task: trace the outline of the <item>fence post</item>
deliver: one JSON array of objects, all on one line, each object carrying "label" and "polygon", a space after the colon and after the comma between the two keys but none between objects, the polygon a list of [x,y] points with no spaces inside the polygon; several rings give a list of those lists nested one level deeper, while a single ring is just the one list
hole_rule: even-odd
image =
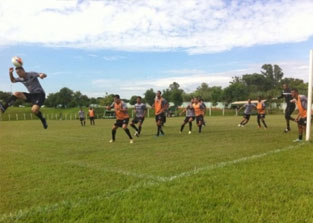
[{"label": "fence post", "polygon": [[10,113],[9,115],[9,122],[11,120]]},{"label": "fence post", "polygon": [[30,113],[31,121],[33,118],[32,117],[32,113]]},{"label": "fence post", "polygon": [[238,116],[238,109],[236,107],[235,111],[235,115]]},{"label": "fence post", "polygon": [[223,106],[222,113],[224,117],[225,115],[225,108]]},{"label": "fence post", "polygon": [[209,116],[212,116],[212,107],[209,107]]},{"label": "fence post", "polygon": [[24,120],[26,120],[26,116],[24,112]]},{"label": "fence post", "polygon": [[148,107],[148,118],[150,118],[150,109]]}]

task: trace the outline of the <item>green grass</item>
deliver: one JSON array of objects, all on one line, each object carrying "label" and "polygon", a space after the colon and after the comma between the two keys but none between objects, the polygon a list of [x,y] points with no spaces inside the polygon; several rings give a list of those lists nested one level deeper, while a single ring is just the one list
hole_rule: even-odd
[{"label": "green grass", "polygon": [[182,135],[178,134],[182,118],[170,118],[166,124],[164,137],[155,138],[155,125],[153,119],[146,119],[141,138],[135,138],[135,143],[131,145],[122,128],[117,131],[117,141],[113,144],[108,144],[111,134],[111,127],[115,120],[96,120],[96,126],[81,127],[79,121],[49,121],[49,129],[43,130],[39,121],[0,122],[0,222],[159,222],[293,222],[313,222],[313,171],[313,150],[312,143],[295,144],[291,141],[297,137],[296,125],[289,134],[283,134],[284,124],[283,116],[268,116],[266,120],[269,126],[268,130],[256,128],[255,116],[245,128],[236,127],[242,117],[206,117],[207,125],[201,134],[197,134],[195,126],[192,135],[187,135],[188,125]]}]

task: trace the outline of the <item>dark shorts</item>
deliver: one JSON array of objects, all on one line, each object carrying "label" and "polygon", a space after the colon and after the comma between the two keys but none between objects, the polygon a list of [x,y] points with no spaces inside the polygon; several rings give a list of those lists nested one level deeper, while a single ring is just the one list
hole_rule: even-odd
[{"label": "dark shorts", "polygon": [[249,120],[250,118],[250,114],[244,114],[243,117],[244,119]]},{"label": "dark shorts", "polygon": [[43,104],[45,100],[45,94],[43,93],[27,93],[23,92],[23,93],[26,97],[26,102],[29,102],[33,104],[31,105],[37,105],[41,107]]},{"label": "dark shorts", "polygon": [[265,117],[265,114],[258,114],[257,117],[259,119],[265,119],[266,115]]},{"label": "dark shorts", "polygon": [[125,123],[127,125],[129,122],[129,118],[121,120],[116,120],[115,124],[114,125],[118,127],[122,127]]},{"label": "dark shorts", "polygon": [[94,120],[96,118],[93,117],[89,117],[90,120]]},{"label": "dark shorts", "polygon": [[189,122],[189,121],[191,118],[193,122],[195,119],[195,117],[193,116],[191,117],[185,117],[184,123],[185,121],[185,123]]},{"label": "dark shorts", "polygon": [[198,115],[200,116],[196,116],[196,122],[198,125],[201,121],[203,124],[203,115]]},{"label": "dark shorts", "polygon": [[297,123],[298,123],[298,125],[306,126],[307,122],[307,118],[306,117],[304,118],[300,118]]},{"label": "dark shorts", "polygon": [[287,105],[287,106],[285,110],[285,117],[286,119],[290,118],[291,114],[294,112],[295,108],[295,104],[291,104]]},{"label": "dark shorts", "polygon": [[86,119],[84,118],[80,118],[79,117],[80,121],[84,121]]},{"label": "dark shorts", "polygon": [[135,117],[132,121],[132,123],[136,124],[140,122],[143,123],[145,118],[143,117]]},{"label": "dark shorts", "polygon": [[160,114],[155,116],[155,120],[156,122],[160,121],[164,123],[166,120],[165,114],[163,113]]}]

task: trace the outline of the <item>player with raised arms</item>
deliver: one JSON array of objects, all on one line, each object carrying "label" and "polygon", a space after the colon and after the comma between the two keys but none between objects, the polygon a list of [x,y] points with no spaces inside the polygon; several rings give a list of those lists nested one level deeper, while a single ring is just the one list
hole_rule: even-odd
[{"label": "player with raised arms", "polygon": [[115,142],[116,131],[119,127],[123,128],[128,137],[129,137],[131,145],[133,143],[133,139],[127,126],[128,126],[129,118],[128,109],[125,103],[121,100],[119,95],[114,95],[114,102],[110,105],[112,106],[107,106],[108,111],[109,110],[113,108],[115,108],[114,109],[116,116],[116,121],[112,128],[112,139],[108,142],[112,143]]},{"label": "player with raised arms", "polygon": [[16,67],[15,70],[18,76],[17,78],[13,76],[14,67],[9,68],[9,76],[12,83],[16,83],[21,82],[28,89],[29,93],[23,92],[15,92],[8,100],[4,105],[0,103],[0,110],[4,113],[9,106],[12,106],[17,99],[21,99],[27,102],[32,103],[31,111],[41,120],[44,129],[48,129],[48,125],[40,110],[40,109],[43,104],[45,100],[45,92],[42,87],[38,79],[39,78],[43,79],[47,77],[46,73],[26,72],[22,66],[23,64],[21,58],[15,57],[11,60]]}]

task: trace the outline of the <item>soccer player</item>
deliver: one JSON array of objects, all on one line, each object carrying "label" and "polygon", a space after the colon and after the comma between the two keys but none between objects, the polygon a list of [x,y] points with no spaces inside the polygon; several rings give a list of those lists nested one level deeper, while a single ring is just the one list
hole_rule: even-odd
[{"label": "soccer player", "polygon": [[206,126],[205,120],[204,119],[207,107],[206,106],[203,100],[200,98],[199,101],[202,105],[203,107],[202,111],[201,109],[203,117],[202,125],[205,126]]},{"label": "soccer player", "polygon": [[88,111],[88,115],[90,120],[90,125],[95,125],[95,120],[94,122],[95,116],[95,112],[93,108],[91,106]]},{"label": "soccer player", "polygon": [[201,103],[199,102],[199,98],[195,97],[197,98],[194,98],[193,108],[195,113],[196,118],[196,122],[198,126],[198,131],[200,134],[202,130],[203,120],[203,112],[204,108],[203,103]]},{"label": "soccer player", "polygon": [[[135,117],[132,121],[130,125],[131,127],[135,129],[135,136],[139,137],[142,129],[142,125],[144,121],[147,109],[145,104],[143,102],[142,104],[142,99],[139,95],[136,100],[137,103],[136,103],[134,107],[135,107]],[[136,126],[137,122],[138,124],[138,129]]]},{"label": "soccer player", "polygon": [[14,69],[12,67],[10,68],[9,69],[9,74],[11,82],[14,83],[21,82],[28,89],[29,93],[23,92],[15,92],[8,100],[4,105],[0,103],[0,110],[1,110],[3,114],[9,106],[13,105],[16,100],[19,99],[32,103],[32,107],[31,110],[41,121],[44,129],[48,129],[48,125],[45,118],[43,117],[41,111],[40,113],[40,108],[43,104],[45,100],[45,92],[39,82],[38,77],[42,79],[46,78],[47,76],[45,73],[27,72],[26,73],[23,67],[16,67],[15,70],[18,76],[18,78],[13,77],[13,73]]},{"label": "soccer player", "polygon": [[298,108],[298,115],[295,120],[298,124],[298,131],[299,135],[297,139],[292,142],[301,142],[303,137],[303,132],[305,131],[307,122],[307,100],[306,96],[302,95],[299,95],[298,90],[294,88],[291,91],[291,95],[293,99],[292,101],[291,99],[291,103],[296,103],[296,104]]},{"label": "soccer player", "polygon": [[127,126],[128,126],[129,118],[128,109],[125,103],[121,100],[119,95],[115,95],[114,97],[114,101],[111,106],[108,106],[107,109],[109,110],[113,108],[114,108],[116,116],[116,121],[112,128],[112,139],[108,142],[112,143],[115,142],[116,131],[119,127],[123,128],[125,132],[128,136],[130,140],[130,144],[134,143],[133,142],[133,139]]},{"label": "soccer player", "polygon": [[85,126],[86,125],[85,118],[85,114],[83,110],[82,109],[81,107],[80,110],[78,113],[78,115],[80,120],[81,126]]},{"label": "soccer player", "polygon": [[261,120],[263,124],[265,129],[267,129],[267,126],[265,122],[265,104],[261,99],[261,97],[258,97],[258,102],[256,108],[258,113],[257,118],[258,127],[261,128],[261,124],[260,122]]},{"label": "soccer player", "polygon": [[293,121],[295,121],[295,119],[290,115],[294,112],[295,108],[295,103],[293,103],[291,102],[293,98],[292,98],[290,89],[289,88],[287,84],[283,84],[283,90],[280,96],[276,98],[272,98],[275,100],[278,99],[285,98],[285,101],[287,105],[285,111],[285,118],[287,127],[286,128],[284,131],[284,133],[288,133],[291,129],[290,128],[290,120]]},{"label": "soccer player", "polygon": [[165,120],[165,111],[167,108],[167,102],[161,95],[161,91],[157,91],[156,97],[153,105],[151,106],[154,108],[155,112],[155,119],[157,128],[157,132],[156,136],[157,138],[160,134],[163,135],[164,135],[164,131],[162,130],[162,126]]},{"label": "soccer player", "polygon": [[186,116],[180,129],[180,132],[181,134],[186,124],[189,123],[189,130],[188,134],[191,134],[192,130],[192,123],[195,119],[195,114],[193,106],[193,99],[191,99],[191,101],[189,105],[181,112],[181,114],[185,112],[186,112]]},{"label": "soccer player", "polygon": [[243,119],[239,125],[238,123],[238,127],[244,127],[249,121],[252,110],[256,108],[256,106],[255,105],[251,103],[251,99],[248,99],[248,103],[247,103],[240,107],[241,108],[237,111],[239,111],[243,108],[245,108],[244,112]]}]

